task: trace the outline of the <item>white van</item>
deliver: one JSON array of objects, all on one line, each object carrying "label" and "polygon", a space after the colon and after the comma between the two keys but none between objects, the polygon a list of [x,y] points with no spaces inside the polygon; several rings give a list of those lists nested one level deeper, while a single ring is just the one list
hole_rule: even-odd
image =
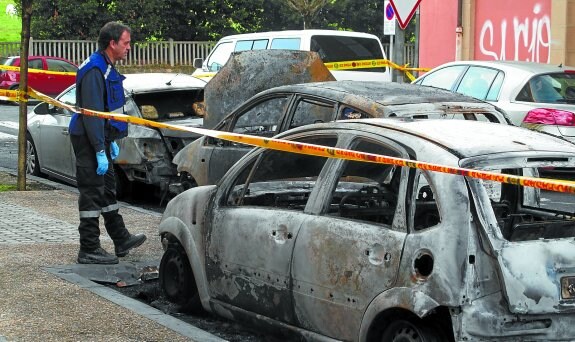
[{"label": "white van", "polygon": [[[239,51],[262,49],[281,49],[311,51],[318,52],[324,63],[333,63],[365,61],[370,61],[387,59],[381,43],[377,36],[365,33],[329,30],[296,30],[292,31],[278,31],[232,35],[220,39],[205,61],[198,59],[194,60],[195,71],[192,76],[201,77],[208,77],[219,70],[228,60],[232,52]],[[370,67],[355,67],[349,70],[335,70],[336,68],[329,69],[337,80],[391,81],[391,70],[388,66],[372,67],[373,63],[369,63]]]}]

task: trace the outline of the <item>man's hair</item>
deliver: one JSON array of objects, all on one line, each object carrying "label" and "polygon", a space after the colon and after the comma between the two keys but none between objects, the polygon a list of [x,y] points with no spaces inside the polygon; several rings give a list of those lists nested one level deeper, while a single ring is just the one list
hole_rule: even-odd
[{"label": "man's hair", "polygon": [[108,46],[111,40],[118,42],[120,38],[124,31],[126,31],[131,34],[131,29],[127,26],[117,22],[107,22],[100,30],[98,40],[98,50],[105,50]]}]

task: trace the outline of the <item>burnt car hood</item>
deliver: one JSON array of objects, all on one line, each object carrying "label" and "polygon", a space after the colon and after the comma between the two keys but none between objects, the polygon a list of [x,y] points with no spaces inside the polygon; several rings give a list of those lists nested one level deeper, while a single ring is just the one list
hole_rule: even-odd
[{"label": "burnt car hood", "polygon": [[221,70],[204,86],[204,100],[206,108],[206,113],[204,117],[204,127],[209,129],[213,128],[227,115],[244,102],[258,93],[271,88],[284,85],[303,83],[327,81],[335,81],[335,79],[316,52],[288,50],[252,50],[232,53],[231,57]]}]

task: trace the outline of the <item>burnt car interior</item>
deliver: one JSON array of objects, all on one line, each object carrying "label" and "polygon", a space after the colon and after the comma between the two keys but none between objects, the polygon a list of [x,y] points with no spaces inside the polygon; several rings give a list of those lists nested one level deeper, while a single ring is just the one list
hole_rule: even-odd
[{"label": "burnt car interior", "polygon": [[[518,185],[501,183],[493,185],[496,189],[490,193],[491,204],[503,236],[510,241],[524,241],[544,239],[549,239],[570,238],[575,237],[575,211],[568,212],[559,208],[547,207],[540,202],[538,189]],[[500,171],[505,174],[518,175],[523,175],[523,169],[504,169]]]},{"label": "burnt car interior", "polygon": [[[280,208],[303,211],[326,162],[326,158],[276,151],[265,151],[242,171],[229,192],[225,205],[232,206],[256,206]],[[380,224],[388,227],[392,226],[398,202],[402,172],[402,168],[386,164],[369,163],[357,161],[341,161],[338,168],[340,172],[334,189],[324,206],[326,215]],[[415,201],[414,229],[418,230],[433,226],[441,222],[438,207],[426,177],[421,176]],[[358,140],[354,149],[360,151],[399,157],[399,153],[383,145],[366,140]],[[335,146],[335,138],[327,137],[315,137],[308,142],[328,146]],[[330,184],[324,180],[322,184]]]},{"label": "burnt car interior", "polygon": [[183,119],[191,117],[197,117],[201,116],[195,110],[193,104],[202,100],[203,94],[203,90],[194,90],[159,92],[149,93],[133,94],[132,97],[139,108],[144,119],[159,121],[167,121],[177,119]]}]

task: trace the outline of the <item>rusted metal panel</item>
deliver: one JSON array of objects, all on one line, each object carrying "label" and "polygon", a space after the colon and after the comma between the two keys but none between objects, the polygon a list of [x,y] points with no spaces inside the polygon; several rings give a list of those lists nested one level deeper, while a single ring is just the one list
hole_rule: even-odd
[{"label": "rusted metal panel", "polygon": [[325,66],[317,53],[304,51],[280,50],[252,50],[234,53],[225,65],[206,85],[204,91],[206,112],[204,118],[204,128],[212,128],[236,107],[257,93],[277,86],[300,83],[327,81],[336,80]]}]

